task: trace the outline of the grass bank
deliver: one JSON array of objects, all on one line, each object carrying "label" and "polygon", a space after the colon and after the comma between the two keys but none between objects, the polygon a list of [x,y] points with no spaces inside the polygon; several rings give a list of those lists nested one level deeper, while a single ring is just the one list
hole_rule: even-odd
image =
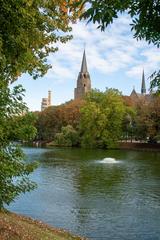
[{"label": "grass bank", "polygon": [[74,236],[67,232],[63,230],[53,228],[39,221],[34,220],[30,218],[21,216],[7,211],[0,211],[0,240],[84,240],[85,238]]}]

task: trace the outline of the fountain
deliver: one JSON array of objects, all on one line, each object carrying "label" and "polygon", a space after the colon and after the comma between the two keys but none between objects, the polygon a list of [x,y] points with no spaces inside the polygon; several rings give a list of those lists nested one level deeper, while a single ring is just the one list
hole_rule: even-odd
[{"label": "fountain", "polygon": [[102,163],[113,163],[111,164],[115,163],[119,163],[118,162],[115,158],[111,158],[107,157],[109,158],[105,158],[99,162]]}]

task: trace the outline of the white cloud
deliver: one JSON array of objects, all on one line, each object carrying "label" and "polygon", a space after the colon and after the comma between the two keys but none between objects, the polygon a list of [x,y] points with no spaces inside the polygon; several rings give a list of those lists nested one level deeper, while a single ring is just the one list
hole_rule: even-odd
[{"label": "white cloud", "polygon": [[115,20],[113,25],[109,27],[109,29],[104,32],[102,32],[96,28],[96,26],[92,24],[86,25],[86,23],[82,22],[72,25],[73,31],[73,40],[64,45],[60,44],[58,53],[50,56],[49,61],[53,66],[53,72],[56,76],[55,78],[59,81],[62,77],[63,81],[62,82],[66,81],[70,78],[74,77],[79,71],[81,62],[84,43],[86,43],[87,58],[90,71],[97,71],[106,74],[114,73],[120,71],[126,72],[126,75],[130,77],[138,76],[142,70],[143,67],[147,69],[147,73],[148,72],[157,67],[160,60],[160,55],[154,47],[149,47],[146,42],[142,41],[137,42],[133,37],[130,31],[130,25],[131,21],[129,17],[125,15],[119,17],[119,19]]},{"label": "white cloud", "polygon": [[148,77],[156,70],[160,68],[160,52],[158,52],[158,49],[151,47],[147,47],[145,48],[139,52],[139,55],[138,54],[137,58],[139,57],[139,63],[137,60],[137,63],[132,66],[127,72],[127,75],[131,77],[135,76],[136,77],[140,76],[141,73],[142,75],[142,69],[144,69],[147,77]]},{"label": "white cloud", "polygon": [[[139,89],[141,84],[141,78],[143,67],[145,71],[146,78],[155,70],[160,68],[160,52],[156,47],[148,45],[145,41],[137,41],[133,37],[133,33],[131,33],[129,25],[131,21],[129,17],[124,14],[114,21],[105,32],[101,32],[96,25],[90,24],[86,25],[86,23],[82,22],[72,25],[73,29],[73,39],[66,44],[58,43],[59,50],[57,53],[51,54],[48,58],[48,62],[54,67],[48,71],[48,72],[44,78],[31,83],[26,79],[25,86],[28,92],[27,102],[32,110],[33,106],[32,102],[36,101],[34,108],[37,109],[40,107],[40,102],[42,97],[46,96],[48,89],[51,89],[54,93],[53,103],[58,104],[70,99],[73,97],[73,93],[77,77],[80,70],[84,45],[86,42],[86,48],[88,68],[91,76],[93,76],[94,87],[102,89],[105,89],[106,86],[118,88],[126,94],[129,94],[132,89],[132,86],[135,85],[136,89]],[[35,91],[37,95],[35,98]]]}]

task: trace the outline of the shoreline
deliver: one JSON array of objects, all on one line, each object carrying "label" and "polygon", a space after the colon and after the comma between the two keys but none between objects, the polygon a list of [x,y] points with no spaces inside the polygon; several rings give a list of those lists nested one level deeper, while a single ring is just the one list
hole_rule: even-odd
[{"label": "shoreline", "polygon": [[118,148],[118,149],[123,150],[130,150],[143,151],[147,151],[160,152],[160,143],[153,144],[149,143],[145,143],[133,142],[120,142]]},{"label": "shoreline", "polygon": [[[160,143],[151,143],[133,142],[118,142],[117,147],[113,148],[108,148],[108,150],[110,149],[125,150],[129,150],[146,151],[153,151],[160,152]],[[80,146],[70,146],[51,144],[51,142],[44,142],[39,141],[31,144],[32,147],[43,147],[52,148],[56,147],[69,148],[83,148]],[[98,148],[96,149],[100,149],[102,148]]]},{"label": "shoreline", "polygon": [[7,210],[0,210],[0,239],[3,240],[10,240],[8,239],[17,240],[22,240],[20,239],[27,240],[41,240],[43,239],[48,240],[52,240],[54,239],[59,240],[87,240],[87,238],[78,236],[75,235],[66,230],[58,228],[53,227],[39,220],[32,219],[31,217],[27,217]]}]

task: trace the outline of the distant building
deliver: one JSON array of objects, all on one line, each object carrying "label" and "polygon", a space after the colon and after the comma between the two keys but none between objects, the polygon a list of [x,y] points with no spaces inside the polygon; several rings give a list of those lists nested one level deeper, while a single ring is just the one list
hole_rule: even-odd
[{"label": "distant building", "polygon": [[45,110],[47,107],[51,106],[51,91],[48,91],[48,98],[42,98],[41,107],[41,111]]},{"label": "distant building", "polygon": [[133,101],[138,101],[140,99],[145,98],[149,98],[150,96],[151,95],[146,93],[146,89],[145,78],[144,71],[143,69],[142,78],[141,89],[141,93],[137,93],[134,87],[130,95],[130,96]]},{"label": "distant building", "polygon": [[87,64],[85,51],[84,49],[83,57],[82,61],[81,70],[79,73],[77,81],[77,86],[74,91],[74,99],[82,99],[85,95],[87,92],[91,91],[91,82],[89,73],[87,68]]},{"label": "distant building", "polygon": [[48,106],[51,106],[51,91],[49,89],[48,94]]},{"label": "distant building", "polygon": [[142,79],[141,92],[142,95],[145,95],[146,93],[146,87],[145,80],[144,71],[143,69]]}]

